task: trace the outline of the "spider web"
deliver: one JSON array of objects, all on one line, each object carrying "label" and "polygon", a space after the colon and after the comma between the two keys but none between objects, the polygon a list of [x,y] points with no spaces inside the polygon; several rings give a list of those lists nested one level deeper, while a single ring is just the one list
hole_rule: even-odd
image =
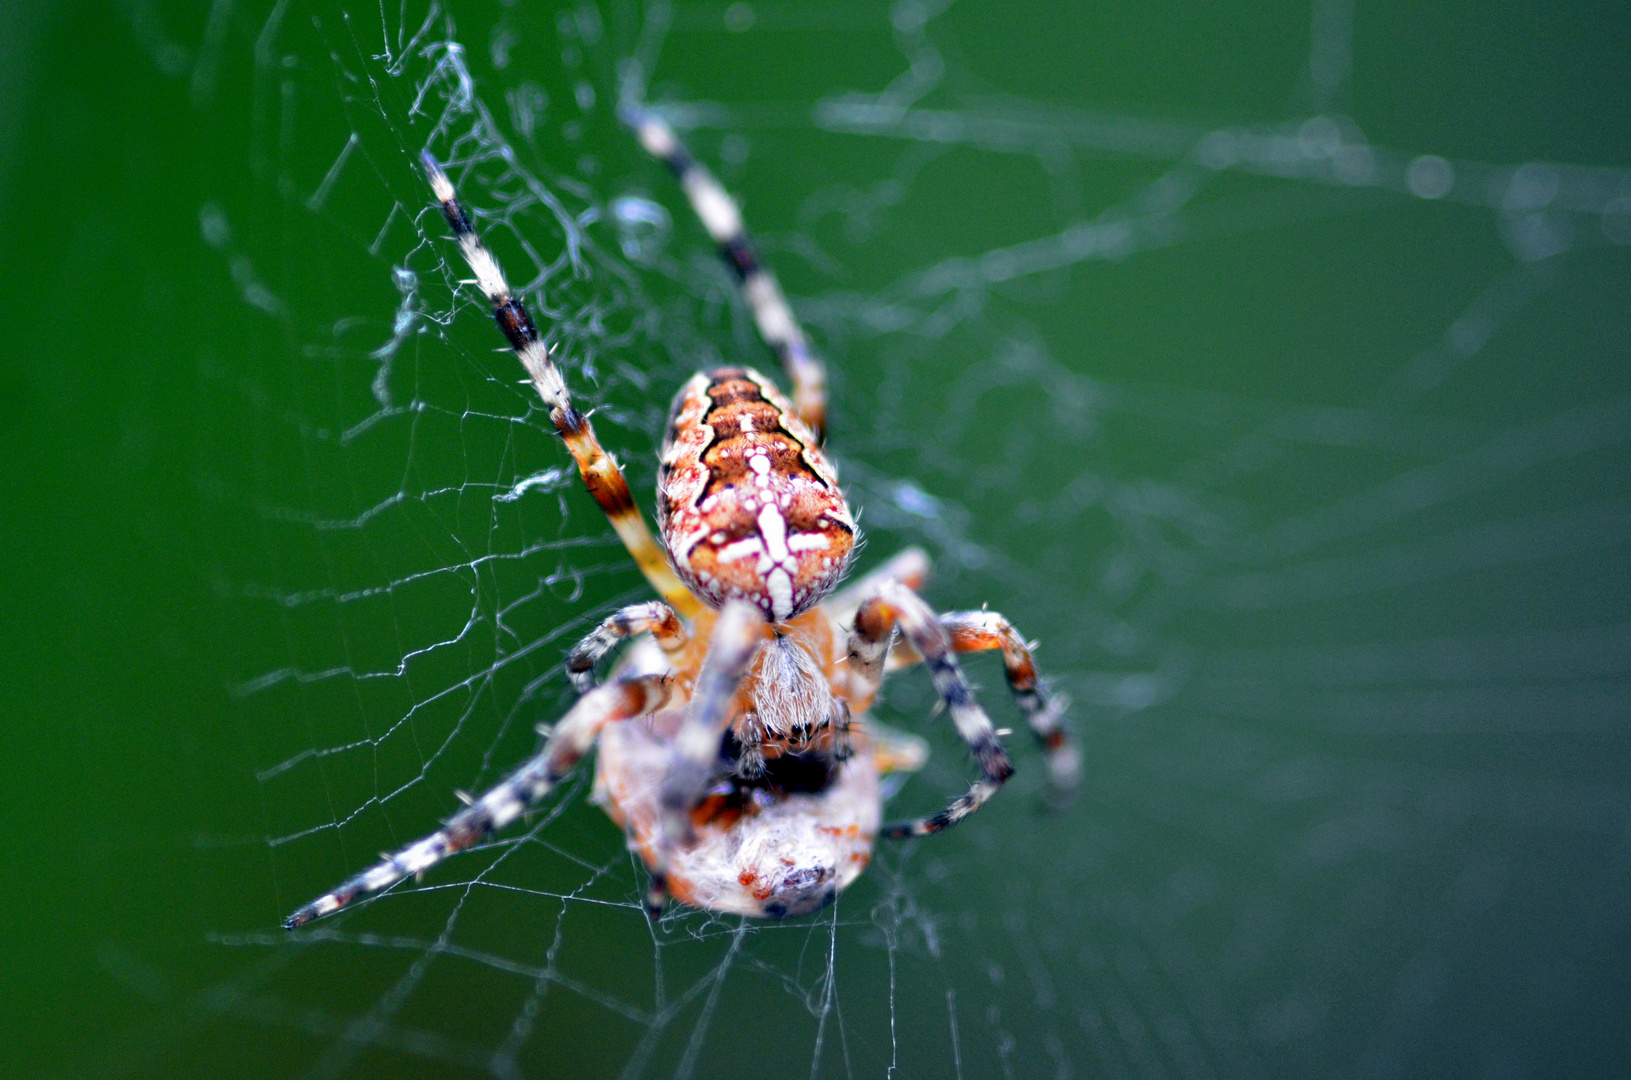
[{"label": "spider web", "polygon": [[[1623,779],[1626,622],[1627,287],[1631,172],[1598,164],[1483,162],[1465,139],[1392,150],[1346,116],[1355,92],[1352,5],[1320,0],[1269,45],[1280,96],[1095,111],[1058,86],[1034,87],[979,38],[1003,13],[942,3],[461,9],[415,3],[372,11],[284,0],[254,18],[217,3],[192,75],[199,100],[246,111],[259,204],[201,206],[200,233],[228,271],[251,346],[208,370],[219,571],[239,714],[272,870],[267,925],[220,928],[219,947],[246,962],[204,999],[205,1012],[275,1044],[257,1070],[297,1075],[696,1076],[1185,1076],[1422,1071],[1434,1060],[1516,1076],[1562,1052],[1541,1033],[1611,971],[1587,943],[1624,944],[1629,793]],[[827,913],[777,926],[678,909],[651,926],[638,907],[644,874],[587,793],[587,769],[521,827],[344,916],[286,936],[272,920],[448,815],[456,789],[482,790],[535,748],[534,728],[566,707],[563,651],[610,609],[646,594],[455,262],[413,161],[427,147],[443,161],[645,505],[666,402],[698,366],[765,358],[729,280],[670,181],[616,127],[611,107],[631,93],[656,103],[734,189],[832,367],[835,454],[869,540],[863,568],[914,542],[936,560],[929,598],[943,609],[990,603],[1044,643],[1038,659],[1071,697],[1088,767],[1081,799],[1055,818],[1036,816],[1041,762],[1020,750],[1018,777],[979,817],[934,842],[891,848]],[[919,678],[891,682],[881,713],[932,737],[932,761],[896,798],[897,814],[931,808],[964,783],[966,764]],[[1400,280],[1360,296],[1334,270],[1355,262]],[[1255,273],[1246,310],[1206,280]],[[237,49],[251,76],[241,102],[222,90]],[[1526,942],[1491,958],[1493,938]]]}]

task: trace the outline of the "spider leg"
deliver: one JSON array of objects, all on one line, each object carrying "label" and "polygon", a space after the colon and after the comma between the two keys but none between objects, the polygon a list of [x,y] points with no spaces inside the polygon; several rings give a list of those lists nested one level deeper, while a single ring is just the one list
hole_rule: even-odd
[{"label": "spider leg", "polygon": [[688,641],[688,636],[676,613],[666,604],[656,600],[627,606],[608,617],[593,631],[582,639],[566,656],[566,669],[574,687],[580,694],[586,693],[596,685],[595,666],[622,639],[644,632],[650,632],[663,651],[671,656],[684,648]]},{"label": "spider leg", "polygon": [[834,761],[843,762],[850,759],[854,752],[854,733],[853,714],[851,708],[847,701],[839,699],[836,705],[836,715],[833,722],[834,730],[832,756]]},{"label": "spider leg", "polygon": [[453,853],[470,847],[487,835],[509,824],[542,798],[579,762],[608,723],[649,714],[665,707],[673,693],[671,683],[665,676],[647,675],[611,683],[582,696],[555,727],[540,751],[504,780],[449,819],[440,830],[384,858],[382,862],[350,878],[339,887],[298,909],[284,921],[288,930],[343,909],[359,897],[381,892],[407,877],[422,873]]},{"label": "spider leg", "polygon": [[965,794],[934,815],[884,827],[881,834],[894,838],[928,835],[957,823],[981,807],[1012,774],[1012,766],[985,711],[979,705],[953,654],[950,634],[920,597],[898,580],[884,580],[874,596],[859,605],[850,637],[850,663],[852,672],[876,688],[896,622],[928,666],[935,689],[950,713],[958,733],[969,747],[981,774]]},{"label": "spider leg", "polygon": [[663,815],[658,841],[659,853],[684,844],[691,836],[690,812],[700,803],[718,766],[724,734],[734,718],[737,693],[762,639],[765,622],[756,605],[738,599],[725,606],[716,621],[684,721],[673,739],[672,756],[660,795]]},{"label": "spider leg", "polygon": [[922,768],[928,757],[927,742],[918,736],[886,726],[873,719],[868,721],[865,731],[872,747],[874,762],[881,775],[896,772],[915,772]]},{"label": "spider leg", "polygon": [[513,296],[495,258],[483,245],[444,170],[427,151],[421,154],[421,163],[445,218],[480,287],[494,307],[495,319],[549,411],[551,422],[568,445],[587,487],[649,582],[672,607],[688,617],[699,613],[701,605],[673,572],[661,547],[657,544],[637,507],[618,464],[600,445],[588,417],[574,408],[564,380],[522,302]]},{"label": "spider leg", "polygon": [[874,594],[881,583],[887,580],[898,580],[914,591],[921,589],[930,569],[929,557],[923,549],[913,546],[901,550],[879,567],[835,592],[822,603],[823,608],[830,613],[839,626],[849,626],[859,605]]},{"label": "spider leg", "polygon": [[1070,700],[1064,695],[1053,695],[1038,674],[1030,648],[1005,617],[998,613],[983,610],[940,615],[940,623],[950,635],[952,648],[959,653],[1000,649],[1007,683],[1038,743],[1044,751],[1048,762],[1050,785],[1057,798],[1067,795],[1078,785],[1081,755],[1062,718]]},{"label": "spider leg", "polygon": [[763,747],[763,723],[755,713],[746,713],[735,726],[740,747],[740,753],[736,774],[747,780],[756,780],[764,774],[766,763]]},{"label": "spider leg", "polygon": [[824,364],[812,351],[773,273],[760,260],[748,239],[738,206],[713,175],[693,157],[664,120],[656,114],[627,105],[619,111],[622,121],[633,129],[643,147],[673,171],[702,223],[738,277],[742,293],[753,313],[760,335],[777,355],[794,387],[793,400],[798,414],[820,443],[825,437],[826,379]]},{"label": "spider leg", "polygon": [[[899,581],[912,591],[920,588],[929,571],[929,558],[920,547],[908,547],[890,558],[886,563],[835,593],[822,605],[838,628],[853,628],[855,617],[862,603],[875,595],[885,581]],[[891,627],[887,638],[878,642],[858,641],[851,635],[847,668],[849,673],[847,700],[854,714],[864,713],[871,707],[888,664],[892,664],[897,653],[910,648]],[[911,655],[914,663],[920,659],[914,651]]]}]

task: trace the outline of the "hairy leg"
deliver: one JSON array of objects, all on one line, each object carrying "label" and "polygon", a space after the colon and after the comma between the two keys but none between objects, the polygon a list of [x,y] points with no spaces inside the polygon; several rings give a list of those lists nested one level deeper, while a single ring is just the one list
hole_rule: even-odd
[{"label": "hairy leg", "polygon": [[921,589],[930,571],[930,559],[923,549],[913,546],[901,550],[877,568],[833,593],[822,605],[840,626],[847,627],[852,624],[855,613],[861,603],[875,594],[879,585],[885,580],[899,580],[914,592]]},{"label": "hairy leg", "polygon": [[734,719],[736,695],[763,637],[765,622],[757,607],[745,601],[733,601],[721,610],[711,632],[707,654],[697,678],[685,718],[672,742],[672,756],[660,794],[662,813],[657,840],[658,866],[654,869],[646,901],[647,912],[654,918],[660,913],[666,897],[666,854],[689,842],[692,836],[690,812],[702,801],[719,762],[724,736]]},{"label": "hairy leg", "polygon": [[624,122],[633,129],[645,149],[669,167],[680,183],[702,223],[739,279],[742,293],[752,311],[762,338],[776,353],[792,383],[794,406],[801,420],[812,430],[818,444],[825,439],[826,379],[824,364],[812,351],[772,272],[762,263],[750,243],[737,204],[705,167],[695,160],[665,121],[657,114],[627,106],[619,112]]},{"label": "hairy leg", "polygon": [[590,749],[605,724],[648,714],[665,707],[672,693],[668,678],[654,675],[616,681],[585,694],[554,727],[540,751],[504,780],[451,817],[440,830],[384,858],[379,864],[350,878],[334,890],[301,907],[287,918],[283,926],[289,930],[340,910],[358,898],[381,892],[407,877],[422,873],[452,854],[470,847],[489,834],[506,826],[544,797]]},{"label": "hairy leg", "polygon": [[1012,774],[1012,766],[989,719],[977,701],[954,656],[950,636],[928,605],[901,581],[889,579],[879,583],[875,595],[859,605],[850,639],[850,666],[856,679],[868,681],[875,690],[896,622],[929,669],[935,689],[951,715],[958,734],[969,747],[980,773],[967,792],[938,813],[912,821],[884,827],[883,834],[895,838],[926,835],[949,827],[980,808]]},{"label": "hairy leg", "polygon": [[735,600],[722,610],[711,633],[708,651],[693,692],[685,720],[673,740],[673,756],[661,793],[664,815],[660,844],[670,846],[685,842],[691,834],[689,815],[704,795],[719,759],[724,735],[733,720],[736,695],[763,637],[764,618],[753,604]]},{"label": "hairy leg", "polygon": [[1080,771],[1080,753],[1063,718],[1070,699],[1062,695],[1053,695],[1038,674],[1031,651],[1034,646],[1027,644],[1005,617],[995,612],[981,610],[940,615],[940,622],[949,634],[954,651],[964,653],[997,649],[1001,651],[1007,683],[1033,734],[1046,755],[1051,789],[1057,797],[1065,797],[1077,787]]},{"label": "hairy leg", "polygon": [[483,245],[442,167],[426,152],[421,154],[421,163],[448,224],[478,284],[494,308],[495,319],[549,411],[551,422],[566,442],[585,483],[646,578],[669,605],[689,618],[702,607],[673,572],[662,549],[656,542],[635,503],[619,466],[601,447],[588,417],[574,408],[564,380],[522,302],[514,297],[494,257]]},{"label": "hairy leg", "polygon": [[567,673],[577,691],[584,694],[596,685],[595,666],[620,641],[630,636],[645,632],[651,633],[659,646],[671,657],[685,647],[689,638],[676,613],[665,603],[653,601],[626,606],[607,618],[568,653],[566,660]]}]

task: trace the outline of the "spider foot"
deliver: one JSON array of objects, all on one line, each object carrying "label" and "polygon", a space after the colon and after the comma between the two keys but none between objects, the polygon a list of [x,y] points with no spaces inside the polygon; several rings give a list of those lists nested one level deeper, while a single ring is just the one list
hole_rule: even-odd
[{"label": "spider foot", "polygon": [[1069,735],[1062,718],[1070,703],[1070,699],[1061,693],[1048,700],[1043,711],[1031,721],[1045,752],[1048,772],[1048,790],[1046,801],[1048,809],[1058,809],[1067,805],[1073,800],[1080,782],[1081,762],[1079,745]]},{"label": "spider foot", "polygon": [[666,904],[668,896],[665,877],[658,873],[652,873],[643,902],[643,907],[649,919],[653,922],[659,920]]}]

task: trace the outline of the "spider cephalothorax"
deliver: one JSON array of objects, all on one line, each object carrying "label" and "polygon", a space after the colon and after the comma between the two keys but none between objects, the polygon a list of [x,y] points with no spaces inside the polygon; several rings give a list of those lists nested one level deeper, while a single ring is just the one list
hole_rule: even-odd
[{"label": "spider cephalothorax", "polygon": [[[677,394],[662,452],[656,512],[665,546],[653,539],[615,461],[601,448],[588,417],[577,410],[545,343],[481,241],[440,165],[427,154],[421,159],[448,226],[585,481],[660,600],[631,605],[609,616],[568,654],[565,667],[581,698],[546,734],[540,752],[431,833],[291,914],[285,926],[298,926],[410,877],[514,821],[598,745],[594,794],[650,869],[652,910],[668,895],[698,907],[772,919],[801,915],[832,901],[868,864],[876,836],[907,837],[937,832],[980,808],[1013,772],[1009,759],[954,654],[999,649],[1010,690],[1047,756],[1053,789],[1065,793],[1076,781],[1077,757],[1061,720],[1065,699],[1050,696],[1036,672],[1029,647],[1002,615],[983,611],[936,615],[916,593],[929,568],[923,552],[907,549],[859,581],[836,591],[857,548],[856,524],[821,447],[825,421],[825,376],[772,276],[757,260],[731,199],[656,116],[632,110],[624,116],[644,146],[675,172],[699,216],[737,274],[762,336],[777,354],[795,387],[791,402],[764,376],[740,366],[698,373]],[[936,814],[880,829],[880,773],[918,768],[926,752],[921,740],[883,728],[866,716],[887,666],[922,662],[979,772],[969,789]],[[621,640],[635,639],[604,685],[597,681],[597,665]]]}]

